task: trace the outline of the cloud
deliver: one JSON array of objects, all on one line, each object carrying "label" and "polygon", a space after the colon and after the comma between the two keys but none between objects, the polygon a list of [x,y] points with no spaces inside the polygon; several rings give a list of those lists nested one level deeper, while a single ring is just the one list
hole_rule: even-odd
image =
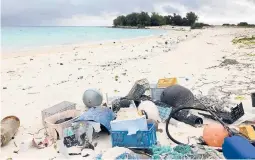
[{"label": "cloud", "polygon": [[212,0],[214,1],[206,0],[156,0],[2,0],[2,4],[1,8],[2,12],[1,19],[2,25],[111,25],[114,18],[119,15],[134,12],[146,11],[147,12],[157,12],[164,15],[176,13],[183,16],[186,12],[193,11],[199,15],[199,21],[216,24],[227,23],[237,23],[241,21],[246,21],[249,23],[255,23],[254,12],[255,14],[255,0]]}]

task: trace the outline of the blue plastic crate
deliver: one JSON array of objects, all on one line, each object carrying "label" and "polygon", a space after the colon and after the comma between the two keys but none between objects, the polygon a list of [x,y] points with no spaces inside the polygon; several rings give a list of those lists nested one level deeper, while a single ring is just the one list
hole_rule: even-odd
[{"label": "blue plastic crate", "polygon": [[112,143],[112,147],[118,146],[118,147],[137,148],[151,148],[152,146],[157,144],[157,141],[155,124],[151,123],[152,124],[148,124],[148,131],[137,131],[137,133],[133,135],[127,135],[128,133],[128,131],[112,131],[111,134]]}]

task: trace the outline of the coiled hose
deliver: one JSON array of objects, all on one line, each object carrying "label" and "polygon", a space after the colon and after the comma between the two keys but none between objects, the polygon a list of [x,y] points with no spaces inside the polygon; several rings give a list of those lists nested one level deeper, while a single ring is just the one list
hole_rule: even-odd
[{"label": "coiled hose", "polygon": [[166,132],[168,137],[175,143],[181,145],[185,145],[184,143],[180,142],[175,139],[170,135],[168,127],[169,125],[170,120],[173,116],[174,115],[178,112],[182,110],[189,109],[197,110],[202,111],[208,112],[213,116],[217,119],[216,120],[220,122],[223,126],[229,133],[230,137],[231,136],[234,134],[230,129],[230,128],[226,126],[224,122],[219,118],[218,119],[217,115],[208,109],[199,108],[189,107],[181,107],[177,109],[172,111],[169,116],[167,120],[166,121]]}]

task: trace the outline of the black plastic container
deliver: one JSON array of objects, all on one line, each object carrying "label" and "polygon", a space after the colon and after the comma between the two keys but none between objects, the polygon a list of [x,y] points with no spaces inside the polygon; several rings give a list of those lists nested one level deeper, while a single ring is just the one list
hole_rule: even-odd
[{"label": "black plastic container", "polygon": [[255,107],[255,92],[251,94],[252,103],[252,107]]},{"label": "black plastic container", "polygon": [[[215,114],[219,116],[222,120],[224,123],[231,124],[233,123],[243,116],[244,114],[243,104],[241,103],[236,106],[237,107],[231,108],[231,112],[215,112]],[[197,114],[202,115],[206,118],[207,118],[211,119],[216,120],[212,115],[204,114],[206,113],[200,113],[200,112]]]}]

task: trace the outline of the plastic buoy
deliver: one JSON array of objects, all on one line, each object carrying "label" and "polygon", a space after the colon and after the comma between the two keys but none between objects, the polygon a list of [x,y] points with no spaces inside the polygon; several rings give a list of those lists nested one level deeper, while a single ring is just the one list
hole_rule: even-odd
[{"label": "plastic buoy", "polygon": [[103,98],[103,97],[100,91],[95,89],[89,89],[85,91],[83,95],[83,103],[89,108],[99,106],[102,104]]},{"label": "plastic buoy", "polygon": [[229,134],[227,130],[220,124],[216,124],[216,123],[214,124],[209,124],[204,127],[203,134],[203,138],[206,143],[208,146],[217,147],[222,147],[222,143],[223,144],[225,138],[229,136]]}]

